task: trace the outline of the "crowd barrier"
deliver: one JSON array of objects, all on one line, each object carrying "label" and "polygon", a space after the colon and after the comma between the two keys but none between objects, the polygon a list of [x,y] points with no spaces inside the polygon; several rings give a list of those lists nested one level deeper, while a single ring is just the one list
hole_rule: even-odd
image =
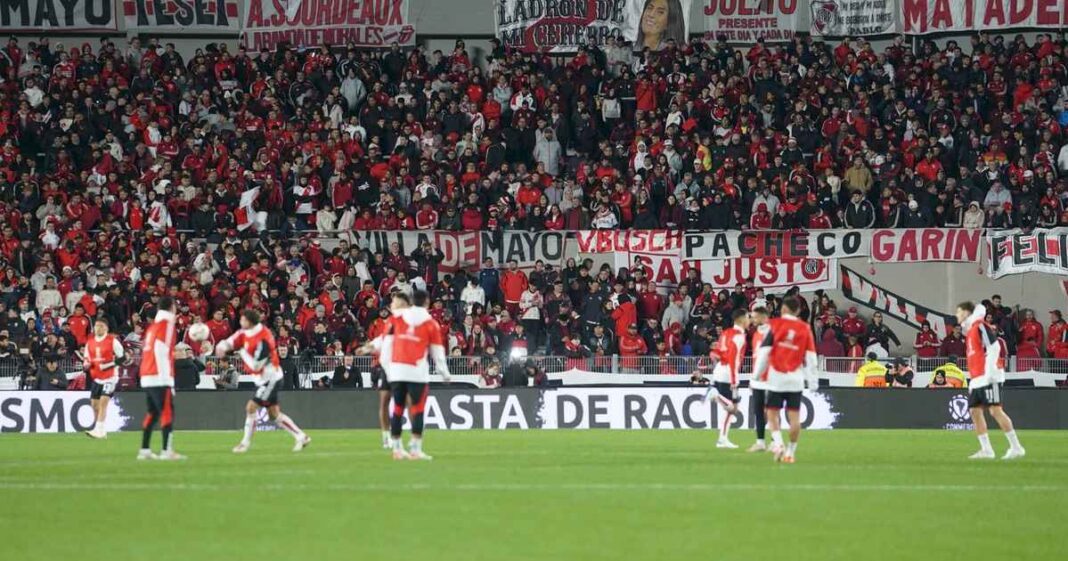
[{"label": "crowd barrier", "polygon": [[[513,429],[709,429],[716,427],[719,412],[714,400],[704,398],[703,387],[603,387],[514,388],[495,391],[433,387],[425,408],[425,425],[432,430]],[[958,390],[895,390],[875,391],[845,388],[832,388],[805,392],[802,407],[802,422],[807,429],[930,429],[971,430],[966,392]],[[60,433],[87,430],[93,419],[88,392],[0,392],[0,432]],[[283,391],[280,398],[288,414],[308,429],[378,429],[378,392],[353,390],[325,392]],[[176,397],[176,430],[239,430],[244,421],[244,406],[252,392],[244,391],[208,392],[179,392]],[[1068,392],[1052,389],[1006,389],[1004,399],[1018,429],[1068,429]],[[119,394],[110,404],[107,431],[139,430],[146,399],[137,391]],[[735,428],[752,428],[748,390],[741,390],[741,417],[735,420]],[[259,430],[275,430],[261,412]]]},{"label": "crowd barrier", "polygon": [[[706,376],[710,374],[707,358],[692,356],[655,356],[625,357],[611,355],[578,359],[556,356],[500,357],[496,360],[503,369],[529,361],[546,373],[553,385],[625,385],[659,383],[687,383],[694,372],[700,371]],[[1007,365],[1007,382],[1014,386],[1057,387],[1068,383],[1068,359],[1023,358],[1011,357]],[[288,385],[294,389],[313,389],[332,380],[334,370],[345,362],[342,356],[308,356],[295,359],[292,365],[294,382]],[[857,370],[867,359],[840,357],[819,357],[818,374],[821,386],[836,387],[851,387],[855,385]],[[494,359],[487,357],[464,356],[448,358],[450,368],[456,384],[476,386],[483,385],[482,376]],[[230,369],[242,370],[238,358],[232,357],[222,359],[211,357],[204,362],[206,366],[197,389],[212,390],[217,388],[215,380]],[[948,362],[946,357],[921,358],[913,356],[906,358],[916,374],[914,384],[921,387],[929,384],[934,370]],[[21,370],[13,364],[0,363],[0,390],[18,390]],[[351,357],[362,386],[371,387],[372,358],[367,356]],[[66,358],[59,367],[71,380],[83,374],[79,361]],[[135,367],[125,369],[120,389],[136,389]],[[752,368],[752,357],[744,357],[741,377],[743,386],[748,382]],[[253,381],[252,376],[240,375],[237,382],[247,384]]]}]

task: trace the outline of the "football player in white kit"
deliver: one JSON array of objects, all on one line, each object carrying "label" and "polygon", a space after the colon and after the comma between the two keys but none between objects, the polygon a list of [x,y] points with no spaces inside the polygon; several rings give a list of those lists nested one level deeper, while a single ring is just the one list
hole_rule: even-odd
[{"label": "football player in white kit", "polygon": [[712,375],[713,388],[717,394],[716,400],[720,406],[721,414],[718,425],[719,435],[716,446],[718,448],[734,449],[739,447],[729,440],[729,432],[731,423],[738,410],[738,404],[740,400],[738,389],[738,377],[746,345],[746,330],[749,322],[747,310],[739,308],[732,312],[732,326],[724,330],[710,354],[711,358],[716,361]]}]

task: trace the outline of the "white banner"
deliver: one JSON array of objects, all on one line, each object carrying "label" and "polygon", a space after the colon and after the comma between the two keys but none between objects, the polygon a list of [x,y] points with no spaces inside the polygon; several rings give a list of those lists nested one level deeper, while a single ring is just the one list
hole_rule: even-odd
[{"label": "white banner", "polygon": [[653,50],[662,49],[670,38],[680,47],[688,41],[689,15],[692,0],[495,0],[494,8],[496,36],[507,46],[526,52],[573,52],[583,45],[607,46],[618,37],[633,41],[635,51],[647,47]]},{"label": "white banner", "polygon": [[[545,429],[585,429],[596,428],[619,429],[707,429],[717,427],[718,407],[713,399],[702,400],[706,388],[655,388],[641,389],[619,388],[564,388],[546,391],[539,416]],[[805,391],[803,398],[801,416],[803,425],[809,429],[833,429],[838,416],[827,397],[817,391]],[[741,418],[736,418],[734,426],[751,428],[753,420],[749,414],[751,391],[743,388],[740,392],[741,401],[739,408]]]},{"label": "white banner", "polygon": [[[0,391],[0,432],[35,433],[69,433],[82,432],[92,428],[95,421],[95,415],[92,409],[89,391]],[[130,417],[124,413],[121,401],[127,397],[121,394],[109,402],[105,427],[106,431],[111,432],[122,430],[130,424]],[[129,394],[130,398],[143,398],[140,393]]]},{"label": "white banner", "polygon": [[40,34],[50,31],[68,32],[73,31],[114,31],[118,29],[118,20],[115,13],[114,0],[19,0],[0,2],[0,31],[9,32],[19,31],[32,32]]},{"label": "white banner", "polygon": [[208,34],[226,32],[236,33],[241,29],[241,22],[237,0],[122,0],[123,11],[127,30],[142,31],[178,31]]},{"label": "white banner", "polygon": [[1068,276],[1068,228],[1056,228],[1052,229],[1035,229],[1028,233],[1017,230],[1007,230],[1001,231],[987,230],[987,276],[996,279],[1006,275],[1033,272],[1040,272],[1064,276]]},{"label": "white banner", "polygon": [[837,37],[856,36],[865,36],[894,33],[898,32],[897,0],[811,0],[810,7],[811,35],[816,36],[833,36]]},{"label": "white banner", "polygon": [[727,231],[704,233],[689,233],[684,235],[682,259],[689,260],[723,259],[739,257],[754,258],[797,259],[813,258],[817,259],[861,257],[870,255],[872,230],[835,230],[781,231],[768,230],[764,231]]},{"label": "white banner", "polygon": [[1023,27],[1034,28],[1059,29],[1068,24],[1068,4],[1063,0],[900,0],[904,34],[922,34],[951,31],[981,31]]},{"label": "white banner", "polygon": [[402,46],[414,46],[415,30],[414,24],[409,18],[409,0],[290,0],[286,3],[273,0],[246,0],[242,41],[249,49],[258,50],[264,47],[272,50],[280,43],[285,42],[295,47],[317,47],[325,43],[340,46],[352,43],[359,47],[382,47],[397,43]]},{"label": "white banner", "polygon": [[803,292],[812,292],[818,290],[832,290],[838,287],[837,261],[833,259],[794,259],[786,260],[771,258],[736,258],[732,259],[705,260],[696,262],[701,273],[702,281],[711,284],[715,290],[732,289],[740,283],[752,283],[754,287],[764,289],[766,293],[782,293],[796,286]]},{"label": "white banner", "polygon": [[792,41],[797,32],[807,28],[802,20],[808,5],[801,0],[705,0],[704,13],[706,17],[706,37],[713,40],[722,36],[730,42],[752,43],[760,39],[771,42],[787,42]]}]

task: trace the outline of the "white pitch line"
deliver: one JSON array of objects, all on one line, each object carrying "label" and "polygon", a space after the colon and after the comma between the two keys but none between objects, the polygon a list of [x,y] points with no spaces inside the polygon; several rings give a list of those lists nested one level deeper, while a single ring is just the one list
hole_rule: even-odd
[{"label": "white pitch line", "polygon": [[[278,484],[256,485],[257,489],[276,491],[385,492],[550,492],[555,491],[578,492],[662,492],[666,491],[689,492],[761,491],[804,492],[936,492],[950,493],[973,492],[1068,492],[1068,486],[1044,485],[1003,485],[877,484],[818,484],[786,483],[782,484],[742,483],[709,484],[631,483],[491,484],[469,483],[370,483],[366,484]],[[223,485],[204,483],[144,483],[110,482],[95,483],[0,480],[0,489],[10,490],[45,491],[197,491],[218,492],[245,489],[240,485]]]}]

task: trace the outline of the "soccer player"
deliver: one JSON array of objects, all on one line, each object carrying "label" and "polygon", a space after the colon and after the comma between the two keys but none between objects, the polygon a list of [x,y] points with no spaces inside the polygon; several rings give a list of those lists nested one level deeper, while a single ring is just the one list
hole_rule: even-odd
[{"label": "soccer player", "polygon": [[[391,344],[384,346],[376,356],[372,357],[374,363],[371,370],[373,387],[377,387],[379,392],[379,418],[382,440],[382,448],[387,449],[392,449],[391,439],[389,402],[391,398],[391,390],[388,377],[386,373],[386,366],[389,361],[390,350]],[[371,324],[368,330],[368,339],[373,341],[388,332],[392,319],[387,315],[385,318],[376,318]],[[357,354],[370,351],[369,347],[357,351]]]},{"label": "soccer player", "polygon": [[111,334],[106,320],[101,317],[94,321],[93,334],[86,343],[84,354],[84,363],[89,373],[91,407],[95,414],[95,423],[93,429],[85,433],[90,437],[100,439],[107,439],[105,424],[108,404],[116,389],[119,379],[117,365],[124,360],[124,349],[118,338]]},{"label": "soccer player", "polygon": [[[426,308],[427,294],[422,291],[416,291],[411,298],[403,293],[394,293],[391,305],[392,315],[389,331],[369,344],[380,353],[385,346],[388,351],[388,361],[384,364],[390,383],[393,400],[393,408],[391,420],[391,446],[394,459],[432,460],[422,449],[422,438],[424,426],[423,415],[428,394],[429,374],[428,354],[433,361],[437,372],[447,383],[451,378],[447,364],[443,338],[438,322],[432,318]],[[412,429],[409,447],[406,452],[401,442],[404,409],[407,402]]]},{"label": "soccer player", "polygon": [[732,418],[738,411],[737,405],[740,400],[738,389],[738,373],[745,353],[746,339],[746,330],[748,326],[748,314],[744,308],[734,309],[731,316],[733,325],[722,331],[719,339],[710,354],[710,358],[715,362],[712,376],[713,386],[717,395],[716,399],[723,412],[719,427],[719,437],[715,447],[719,448],[735,449],[739,447],[729,440],[729,431]]},{"label": "soccer player", "polygon": [[967,301],[957,305],[956,316],[965,333],[966,361],[969,379],[969,401],[970,413],[981,448],[969,459],[994,459],[996,455],[990,443],[985,415],[988,410],[1005,435],[1011,446],[1002,458],[1007,460],[1023,457],[1026,451],[1020,443],[1011,419],[1004,411],[1001,398],[1004,376],[1002,359],[1003,347],[994,330],[985,320],[986,307]]},{"label": "soccer player", "polygon": [[255,378],[257,388],[252,398],[247,402],[243,438],[233,449],[234,454],[248,452],[255,431],[257,414],[261,408],[266,408],[269,418],[292,435],[295,441],[293,452],[300,452],[311,442],[311,438],[300,429],[289,416],[282,412],[279,402],[278,390],[284,376],[281,367],[275,339],[272,333],[261,322],[259,311],[247,309],[240,314],[240,329],[216,346],[216,356],[224,357],[233,350],[239,356],[246,372]]},{"label": "soccer player", "polygon": [[[754,375],[750,383],[751,393],[751,409],[755,424],[757,440],[747,451],[751,452],[762,452],[767,450],[765,439],[767,419],[765,408],[766,402],[767,380],[766,371],[762,377]],[[750,346],[755,356],[755,350],[759,348],[768,332],[768,314],[765,303],[754,302],[754,306],[750,313],[750,321],[755,327],[751,340]]]},{"label": "soccer player", "polygon": [[[797,317],[801,305],[796,297],[787,297],[782,304],[782,317],[769,320],[767,334],[755,354],[754,376],[767,378],[766,409],[773,442],[771,450],[776,461],[794,464],[796,451],[801,429],[800,412],[802,392],[807,382],[813,385],[817,360],[813,334],[809,325]],[[780,432],[780,411],[785,407],[789,426],[789,443],[784,446]]]},{"label": "soccer player", "polygon": [[[137,459],[181,460],[186,458],[173,450],[172,430],[174,419],[174,350],[176,335],[176,310],[174,300],[169,296],[162,296],[158,302],[158,310],[152,323],[145,331],[144,335],[140,368],[140,383],[146,394],[147,400],[147,412],[142,424],[143,428],[142,443]],[[158,422],[161,428],[163,443],[160,455],[153,454],[150,448],[153,426]]]}]

